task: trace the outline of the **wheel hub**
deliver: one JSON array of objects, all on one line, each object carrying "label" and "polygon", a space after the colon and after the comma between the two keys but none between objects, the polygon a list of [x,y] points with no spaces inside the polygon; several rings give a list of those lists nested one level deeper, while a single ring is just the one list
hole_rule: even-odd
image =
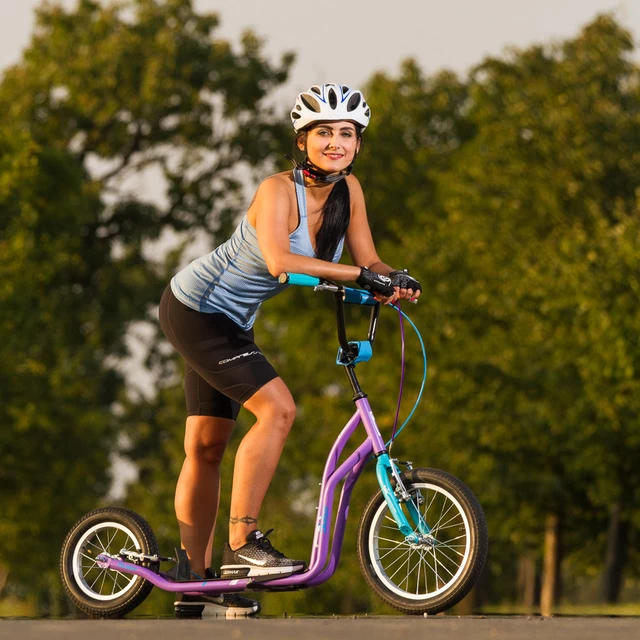
[{"label": "wheel hub", "polygon": [[429,549],[436,546],[437,542],[431,534],[423,534],[415,533],[407,536],[405,540],[412,549],[420,549],[424,550]]}]

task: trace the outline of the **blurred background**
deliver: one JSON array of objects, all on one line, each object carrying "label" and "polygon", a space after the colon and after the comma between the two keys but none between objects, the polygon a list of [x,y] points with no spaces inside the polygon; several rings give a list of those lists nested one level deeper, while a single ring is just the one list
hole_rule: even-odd
[{"label": "blurred background", "polygon": [[[365,1],[297,6],[289,2],[160,0],[0,3],[0,616],[64,616],[71,612],[58,573],[59,552],[67,531],[86,511],[113,503],[135,509],[149,521],[167,555],[179,542],[172,495],[183,458],[184,405],[180,364],[156,327],[157,302],[166,283],[181,266],[225,240],[244,211],[257,183],[271,172],[286,169],[293,136],[287,116],[296,93],[314,83],[337,82],[362,88],[373,111],[355,171],[365,190],[373,233],[382,259],[398,268],[409,268],[423,283],[424,295],[410,314],[424,335],[430,364],[425,398],[393,450],[398,457],[452,472],[470,485],[485,509],[490,531],[490,556],[482,579],[454,613],[539,613],[551,613],[640,614],[640,251],[640,72],[637,47],[640,7],[636,2],[576,1],[395,2],[393,11],[377,12]],[[347,380],[335,365],[332,301],[291,289],[262,307],[255,337],[290,387],[299,405],[298,417],[262,513],[278,544],[294,557],[309,557],[319,480],[328,448],[353,409]],[[340,569],[328,584],[306,592],[258,595],[265,613],[392,613],[369,592],[357,566],[355,542],[359,513],[377,485],[371,472],[356,486]],[[384,312],[374,360],[360,374],[384,433],[390,433],[398,389],[400,345],[396,316]],[[252,421],[243,411],[222,471],[225,479],[214,566],[225,538],[234,449]],[[421,384],[422,364],[417,339],[409,337],[405,416]],[[172,615],[172,596],[156,589],[137,614]],[[367,319],[352,313],[353,332],[365,331]]]}]

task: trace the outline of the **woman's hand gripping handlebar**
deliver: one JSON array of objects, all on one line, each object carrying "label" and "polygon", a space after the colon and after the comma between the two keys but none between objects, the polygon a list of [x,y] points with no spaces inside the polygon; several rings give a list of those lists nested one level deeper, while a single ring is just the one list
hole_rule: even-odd
[{"label": "woman's hand gripping handlebar", "polygon": [[341,347],[346,354],[351,353],[355,347],[355,343],[350,343],[346,335],[344,303],[364,305],[372,307],[370,325],[368,335],[368,342],[373,343],[377,326],[377,319],[380,307],[379,301],[368,291],[338,285],[334,283],[322,280],[319,278],[303,274],[289,273],[281,273],[278,279],[281,284],[288,284],[302,286],[313,287],[315,291],[326,291],[334,293],[336,303],[338,339]]},{"label": "woman's hand gripping handlebar", "polygon": [[334,283],[326,281],[316,277],[304,274],[290,273],[281,273],[278,279],[281,284],[287,284],[311,287],[319,291],[328,291],[336,293],[340,293],[345,303],[373,306],[378,302],[370,292],[363,290],[337,285]]}]

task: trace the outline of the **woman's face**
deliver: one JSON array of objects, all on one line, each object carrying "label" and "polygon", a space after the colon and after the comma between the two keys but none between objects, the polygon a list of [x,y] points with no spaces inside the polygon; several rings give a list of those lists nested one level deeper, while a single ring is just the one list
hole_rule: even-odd
[{"label": "woman's face", "polygon": [[[360,145],[355,124],[348,121],[338,121],[315,124],[306,134],[306,149],[308,157],[311,163],[328,173],[337,173],[345,169],[351,164]],[[301,150],[304,150],[304,139],[299,139],[298,144]]]}]

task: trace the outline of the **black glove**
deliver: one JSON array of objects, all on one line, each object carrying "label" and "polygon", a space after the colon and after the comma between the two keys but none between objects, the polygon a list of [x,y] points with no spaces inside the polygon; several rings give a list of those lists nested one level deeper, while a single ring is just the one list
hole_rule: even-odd
[{"label": "black glove", "polygon": [[393,286],[402,289],[410,289],[415,292],[419,291],[422,292],[422,288],[419,282],[414,278],[410,276],[408,270],[403,270],[392,271],[389,275]]},{"label": "black glove", "polygon": [[366,267],[361,268],[360,276],[356,279],[356,283],[365,290],[388,297],[394,294],[394,288],[389,277],[371,271]]}]

